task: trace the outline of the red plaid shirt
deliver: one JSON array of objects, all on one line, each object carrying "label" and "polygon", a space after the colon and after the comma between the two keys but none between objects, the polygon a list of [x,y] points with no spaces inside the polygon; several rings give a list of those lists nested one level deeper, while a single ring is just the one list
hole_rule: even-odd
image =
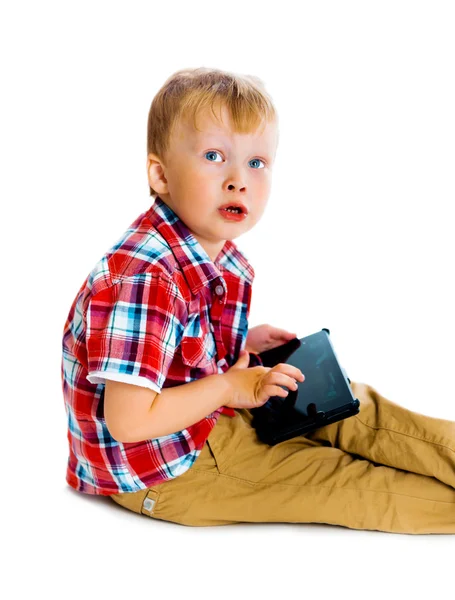
[{"label": "red plaid shirt", "polygon": [[[254,271],[245,256],[232,241],[227,240],[216,262],[212,262],[202,247],[180,218],[157,196],[151,208],[136,219],[116,243],[93,268],[76,295],[64,326],[61,371],[63,392],[68,425],[69,456],[65,481],[72,487],[82,493],[106,495],[137,491],[181,475],[193,465],[220,413],[235,416],[233,408],[222,407],[181,431],[136,443],[120,443],[109,434],[104,417],[104,400],[105,380],[110,379],[147,387],[156,392],[216,373],[223,373],[236,361],[246,342]],[[256,354],[250,354],[250,366],[263,363]]]}]

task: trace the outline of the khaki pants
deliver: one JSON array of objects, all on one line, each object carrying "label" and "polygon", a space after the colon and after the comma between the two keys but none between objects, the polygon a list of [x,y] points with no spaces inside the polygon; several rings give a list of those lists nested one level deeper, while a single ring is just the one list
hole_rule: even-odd
[{"label": "khaki pants", "polygon": [[236,417],[221,415],[193,466],[183,475],[142,491],[111,496],[114,501],[128,509],[154,518],[190,526],[209,526],[245,522],[326,523],[355,529],[414,534],[439,533],[455,533],[455,422],[430,417],[409,410],[385,398],[369,385],[351,382],[351,389],[360,402],[359,414],[273,446],[262,443],[251,426],[252,414],[247,409],[236,410]]}]

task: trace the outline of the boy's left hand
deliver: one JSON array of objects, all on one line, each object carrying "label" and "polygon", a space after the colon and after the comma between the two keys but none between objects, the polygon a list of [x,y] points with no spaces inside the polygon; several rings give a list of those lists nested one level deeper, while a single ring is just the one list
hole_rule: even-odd
[{"label": "boy's left hand", "polygon": [[268,324],[262,324],[249,329],[246,340],[245,350],[249,352],[258,353],[277,347],[297,337],[297,333],[291,333],[286,330],[274,327]]}]

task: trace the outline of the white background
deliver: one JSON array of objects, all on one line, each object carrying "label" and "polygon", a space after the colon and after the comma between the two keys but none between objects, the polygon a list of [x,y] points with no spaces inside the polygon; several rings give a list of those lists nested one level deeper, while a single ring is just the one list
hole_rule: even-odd
[{"label": "white background", "polygon": [[455,421],[453,306],[455,110],[455,8],[452,2],[433,1],[253,2],[206,3],[102,2],[15,2],[0,10],[1,77],[2,317],[2,538],[8,554],[0,587],[9,587],[8,598],[55,596],[68,598],[181,597],[305,597],[409,595],[418,598],[453,589],[453,535],[392,535],[321,524],[242,524],[229,527],[191,528],[141,517],[115,505],[110,499],[82,496],[65,484],[67,454],[66,419],[60,381],[61,337],[68,310],[86,275],[127,226],[151,204],[145,170],[147,115],[152,98],[170,74],[184,67],[206,66],[260,76],[272,96],[280,118],[280,139],[270,200],[260,224],[236,241],[257,271],[249,327],[265,322],[306,335],[327,327],[340,360],[351,380],[370,384],[389,399],[417,412]]}]

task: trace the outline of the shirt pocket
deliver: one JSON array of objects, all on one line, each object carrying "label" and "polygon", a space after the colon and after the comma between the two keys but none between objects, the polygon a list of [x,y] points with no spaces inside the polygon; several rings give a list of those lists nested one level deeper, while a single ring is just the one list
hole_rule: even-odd
[{"label": "shirt pocket", "polygon": [[206,333],[203,333],[201,337],[183,336],[181,343],[182,362],[189,367],[206,369],[211,366],[214,366],[216,355],[216,345],[214,337],[210,331]]}]

